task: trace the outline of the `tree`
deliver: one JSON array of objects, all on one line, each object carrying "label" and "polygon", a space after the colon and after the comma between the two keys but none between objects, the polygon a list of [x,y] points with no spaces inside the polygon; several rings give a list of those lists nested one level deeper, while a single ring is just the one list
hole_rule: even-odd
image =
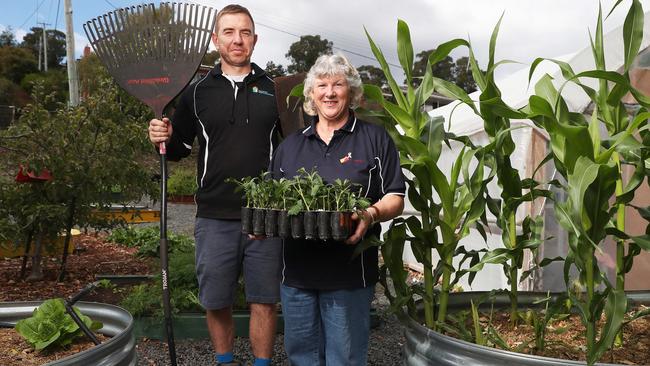
[{"label": "tree", "polygon": [[13,46],[12,47],[16,45],[16,40],[13,32],[11,28],[8,28],[0,32],[0,47],[11,46]]},{"label": "tree", "polygon": [[[46,31],[47,35],[48,67],[59,67],[61,63],[66,55],[66,42],[65,33],[57,30],[50,30],[52,29]],[[39,52],[39,46],[43,47],[39,40],[42,38],[43,32],[42,27],[32,27],[31,32],[26,34],[23,38],[22,46],[32,50],[33,54],[37,57]]]},{"label": "tree", "polygon": [[56,68],[43,72],[30,73],[24,76],[20,84],[21,88],[31,95],[33,92],[36,85],[40,85],[49,93],[53,93],[53,97],[48,103],[44,103],[46,108],[49,110],[55,110],[58,106],[59,103],[65,103],[69,98],[69,89],[66,69],[61,68]]},{"label": "tree", "polygon": [[220,61],[220,54],[215,50],[206,53],[201,62],[202,65],[208,65],[213,66]]},{"label": "tree", "polygon": [[375,85],[381,88],[383,92],[388,92],[389,88],[388,89],[387,82],[385,76],[383,72],[380,68],[370,65],[363,65],[357,68],[357,69],[364,84],[368,84]]},{"label": "tree", "polygon": [[[454,62],[451,56],[446,56],[444,59],[432,66],[432,72],[433,76],[449,81],[455,82],[454,70],[455,66]],[[430,50],[426,50],[421,52],[416,55],[417,59],[414,63],[413,72],[413,86],[415,87],[419,86],[421,82],[421,78],[425,75],[426,67],[428,67],[428,59],[430,54],[436,50],[434,49]]]},{"label": "tree", "polygon": [[265,70],[270,77],[273,78],[284,76],[287,74],[287,73],[283,65],[279,64],[276,64],[272,61],[268,61],[266,65]]},{"label": "tree", "polygon": [[151,179],[154,167],[146,167],[144,161],[153,159],[154,152],[147,138],[146,124],[140,115],[122,112],[123,108],[119,103],[117,87],[106,80],[96,92],[79,106],[72,108],[62,105],[53,112],[47,111],[46,106],[53,96],[44,94],[42,86],[36,87],[33,94],[34,103],[25,107],[19,120],[6,130],[0,131],[0,148],[7,149],[0,161],[0,170],[15,175],[20,164],[24,170],[38,174],[47,169],[53,178],[44,182],[19,186],[13,181],[14,187],[0,190],[0,206],[9,212],[0,212],[10,220],[0,220],[0,237],[11,235],[19,231],[17,239],[26,238],[31,231],[35,238],[52,237],[75,226],[82,228],[101,228],[114,226],[116,222],[100,218],[93,214],[93,210],[108,210],[111,205],[113,189],[118,188],[127,196],[123,199],[139,201],[143,195],[155,196],[156,186]]},{"label": "tree", "polygon": [[300,40],[292,44],[285,56],[290,59],[291,63],[288,67],[288,72],[291,74],[302,72],[307,72],[319,56],[324,54],[328,54],[332,52],[333,43],[325,39],[321,39],[320,35],[305,35],[300,37]]},{"label": "tree", "polygon": [[24,76],[29,73],[36,72],[37,70],[37,60],[31,51],[25,48],[5,46],[5,47],[0,48],[0,76],[10,80],[16,84],[20,83]]},{"label": "tree", "polygon": [[476,90],[476,83],[469,68],[469,59],[466,55],[456,60],[455,67],[455,83],[462,88],[468,93],[470,93]]},{"label": "tree", "polygon": [[29,99],[28,95],[18,85],[7,79],[3,77],[0,77],[0,105],[7,105],[21,107],[27,103]]}]

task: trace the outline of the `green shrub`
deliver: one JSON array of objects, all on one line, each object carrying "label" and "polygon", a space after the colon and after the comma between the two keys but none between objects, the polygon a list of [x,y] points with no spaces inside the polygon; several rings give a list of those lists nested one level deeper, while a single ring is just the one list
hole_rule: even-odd
[{"label": "green shrub", "polygon": [[180,169],[175,169],[169,177],[168,182],[168,193],[171,195],[194,195],[198,187],[196,179],[196,174],[194,170],[182,168],[178,168]]},{"label": "green shrub", "polygon": [[[160,236],[158,227],[150,226],[152,227],[138,228],[131,227],[123,228],[118,228],[113,230],[107,239],[111,241],[125,246],[138,248],[137,256],[142,257],[159,257],[159,244]],[[168,233],[168,242],[170,255],[180,252],[186,253],[189,252],[194,252],[194,240],[189,236],[180,234]]]},{"label": "green shrub", "polygon": [[[170,256],[169,267],[169,285],[171,296],[172,312],[177,313],[181,311],[204,311],[196,299],[198,291],[198,285],[195,273],[195,269],[194,250],[186,252],[179,252]],[[126,309],[134,316],[151,316],[162,317],[163,313],[162,304],[161,279],[160,275],[157,275],[154,283],[140,285],[133,287],[131,291],[122,301],[120,305]]]}]

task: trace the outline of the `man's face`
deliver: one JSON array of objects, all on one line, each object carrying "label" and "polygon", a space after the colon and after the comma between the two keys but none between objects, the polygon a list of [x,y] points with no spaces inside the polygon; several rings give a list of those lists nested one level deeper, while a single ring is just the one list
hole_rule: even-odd
[{"label": "man's face", "polygon": [[237,14],[225,14],[219,20],[217,26],[217,34],[213,34],[212,39],[221,57],[221,62],[227,65],[235,67],[249,66],[252,53],[258,37],[254,33],[253,25],[249,17],[245,14],[235,13]]}]

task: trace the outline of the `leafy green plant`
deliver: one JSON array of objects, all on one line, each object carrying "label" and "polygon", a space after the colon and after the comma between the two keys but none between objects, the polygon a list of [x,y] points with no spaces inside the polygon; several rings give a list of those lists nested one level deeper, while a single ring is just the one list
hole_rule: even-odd
[{"label": "leafy green plant", "polygon": [[[366,32],[371,48],[385,75],[396,103],[385,100],[380,89],[372,85],[365,86],[365,97],[383,106],[383,113],[375,113],[393,139],[400,153],[402,167],[412,174],[408,181],[408,199],[421,216],[394,220],[384,239],[382,254],[385,261],[384,275],[389,272],[394,281],[395,294],[388,296],[394,306],[407,305],[411,315],[415,316],[414,291],[423,298],[425,313],[425,324],[434,330],[446,321],[449,292],[464,273],[454,269],[454,259],[459,258],[462,265],[467,259],[473,263],[478,262],[478,252],[467,251],[459,243],[461,239],[469,234],[470,227],[482,219],[485,223],[485,200],[487,185],[494,175],[494,160],[489,153],[489,148],[476,147],[466,138],[460,138],[444,131],[443,120],[431,118],[424,110],[424,103],[436,89],[462,90],[454,84],[432,77],[431,65],[444,58],[456,44],[463,44],[463,40],[454,40],[441,45],[432,53],[422,81],[417,88],[412,88],[413,52],[409,30],[406,23],[400,20],[397,27],[398,57],[406,78],[406,92],[398,86],[381,51]],[[406,278],[402,256],[404,245],[408,240],[416,258],[424,267],[424,291],[409,287],[403,282]],[[444,146],[453,142],[462,146],[452,165],[450,174],[443,173],[437,164]],[[431,250],[436,250],[441,258],[434,270]],[[434,297],[434,287],[440,280],[441,286],[439,294]],[[434,312],[437,301],[437,318]]]},{"label": "leafy green plant", "polygon": [[[634,256],[650,248],[649,235],[631,237],[624,232],[624,212],[639,186],[646,176],[646,161],[649,156],[647,124],[650,99],[631,86],[629,70],[639,51],[643,30],[643,11],[639,1],[633,0],[623,26],[624,49],[624,63],[623,74],[606,70],[602,26],[602,10],[599,14],[595,36],[591,41],[596,69],[575,74],[569,64],[555,60],[549,60],[559,66],[566,80],[558,90],[547,75],[535,84],[535,95],[531,96],[526,110],[533,121],[548,132],[551,141],[552,155],[556,167],[567,183],[563,186],[568,198],[555,204],[556,217],[569,234],[569,250],[564,267],[565,281],[570,288],[569,270],[573,267],[578,270],[580,283],[584,285],[586,293],[568,291],[572,304],[577,307],[586,330],[588,364],[594,364],[612,344],[622,325],[627,303],[624,287],[624,275],[631,269]],[[591,99],[595,107],[590,121],[576,113],[570,113],[566,102],[562,96],[562,90],[567,83],[574,83]],[[610,234],[617,240],[616,283],[612,285],[597,265],[596,254],[601,251],[599,246]],[[634,116],[628,114],[621,98],[629,91],[642,107]],[[622,173],[622,165],[635,166],[635,173],[627,181]],[[584,78],[595,78],[598,82],[597,90],[582,83]],[[606,321],[598,333],[597,323],[604,314]],[[534,72],[538,64],[545,60],[540,58],[532,64],[530,74]],[[624,249],[625,245],[629,246],[628,255]],[[617,199],[610,203],[611,196]]]},{"label": "leafy green plant", "polygon": [[168,179],[168,194],[173,195],[194,195],[198,187],[196,179],[196,174],[193,170],[178,168],[180,169],[175,169]]},{"label": "leafy green plant", "polygon": [[286,210],[288,206],[287,203],[290,199],[289,195],[291,190],[291,186],[293,182],[284,178],[276,180],[272,180],[272,187],[270,201],[270,207],[274,209],[282,210]]},{"label": "leafy green plant", "polygon": [[[19,334],[21,334],[28,343],[38,351],[68,345],[76,338],[84,334],[69,314],[66,313],[64,301],[58,298],[47,300],[36,309],[31,317],[18,321],[15,328]],[[86,326],[92,330],[98,330],[102,328],[102,323],[92,320],[88,317],[82,314],[77,308],[73,308],[75,312],[80,318]]]},{"label": "leafy green plant", "polygon": [[[112,230],[111,234],[106,239],[128,247],[133,247],[138,248],[137,256],[142,257],[158,257],[159,253],[159,239],[160,235],[158,227],[135,228],[130,226],[125,228],[119,228]],[[190,236],[169,232],[168,237],[169,252],[175,254],[181,252],[190,252],[194,251],[194,241]]]},{"label": "leafy green plant", "polygon": [[294,215],[301,211],[310,211],[314,210],[322,194],[322,191],[325,185],[323,180],[315,169],[308,171],[304,168],[300,168],[297,172],[298,174],[294,179],[294,184],[291,186],[294,192],[295,196],[300,198],[300,200],[296,200],[293,206],[289,208],[289,215]]},{"label": "leafy green plant", "polygon": [[[171,297],[172,310],[175,314],[181,311],[202,311],[202,309],[193,299],[194,294],[198,293],[198,285],[195,273],[195,267],[194,250],[186,252],[178,252],[170,256],[169,271],[169,285],[172,290]],[[161,276],[157,275],[154,283],[144,284],[134,286],[128,295],[124,298],[120,304],[134,316],[152,316],[163,317],[161,286]]]},{"label": "leafy green plant", "polygon": [[370,204],[369,200],[362,196],[362,187],[357,187],[348,180],[335,179],[333,183],[330,186],[330,201],[334,201],[332,207],[335,211],[347,211],[362,210],[368,208]]},{"label": "leafy green plant", "polygon": [[257,179],[256,178],[248,176],[240,179],[230,178],[226,178],[225,182],[235,184],[236,186],[235,191],[242,193],[245,200],[245,207],[254,207],[253,196],[253,192],[257,183]]}]

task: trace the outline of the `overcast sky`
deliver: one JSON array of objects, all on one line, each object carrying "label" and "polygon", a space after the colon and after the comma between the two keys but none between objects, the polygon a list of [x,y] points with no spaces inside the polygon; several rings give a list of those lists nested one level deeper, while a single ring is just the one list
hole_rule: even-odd
[{"label": "overcast sky", "polygon": [[[497,59],[512,59],[528,65],[535,57],[554,57],[577,51],[589,44],[588,31],[595,29],[598,7],[597,0],[505,0],[330,0],[324,1],[302,0],[242,0],[238,2],[249,8],[255,18],[259,40],[252,60],[263,67],[269,61],[286,65],[290,62],[284,56],[292,43],[298,40],[300,35],[318,34],[334,43],[334,47],[350,57],[355,65],[375,64],[363,30],[364,26],[384,52],[390,63],[399,64],[395,52],[397,19],[402,19],[409,24],[415,53],[432,48],[445,41],[458,37],[471,39],[479,62],[485,65],[490,34],[499,17],[504,13],[497,48]],[[2,7],[0,14],[0,30],[11,26],[20,41],[28,29],[40,22],[50,23],[49,27],[64,31],[63,0],[0,0]],[[84,22],[114,9],[140,3],[132,0],[72,0],[77,54],[87,45],[82,26]],[[622,24],[631,0],[625,0],[605,23],[605,31]],[[231,2],[220,0],[195,0],[195,2],[220,8]],[[616,0],[602,0],[603,10],[606,14]],[[501,72],[506,74],[524,66],[509,66]],[[650,10],[650,0],[641,0],[645,11]],[[455,58],[466,55],[466,50],[453,54]]]}]

